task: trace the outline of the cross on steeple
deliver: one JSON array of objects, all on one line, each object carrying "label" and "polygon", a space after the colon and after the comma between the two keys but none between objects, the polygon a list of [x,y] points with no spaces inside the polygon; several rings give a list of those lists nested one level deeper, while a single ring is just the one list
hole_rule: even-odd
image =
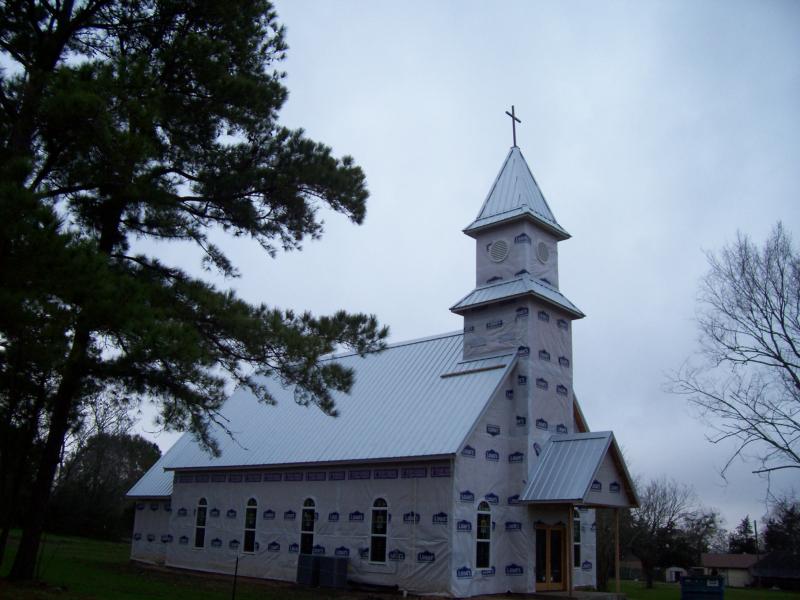
[{"label": "cross on steeple", "polygon": [[517,147],[516,138],[516,123],[521,123],[521,120],[516,117],[515,114],[514,106],[513,104],[511,112],[505,111],[505,114],[509,116],[512,120],[513,145],[513,147]]}]

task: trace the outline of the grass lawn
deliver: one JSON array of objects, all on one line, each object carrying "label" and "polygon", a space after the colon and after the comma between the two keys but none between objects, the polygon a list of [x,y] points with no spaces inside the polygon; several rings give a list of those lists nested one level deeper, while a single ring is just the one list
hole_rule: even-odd
[{"label": "grass lawn", "polygon": [[[0,579],[0,599],[7,600],[144,600],[231,600],[233,579],[209,575],[148,569],[129,562],[130,545],[125,543],[105,542],[80,538],[47,535],[40,561],[40,582],[22,585],[13,585]],[[373,594],[344,593],[316,589],[308,590],[290,584],[244,580],[240,579],[237,584],[236,600],[310,600],[314,599],[361,600],[386,596]],[[0,576],[4,576],[9,572],[18,539],[12,533],[6,558],[0,568]]]},{"label": "grass lawn", "polygon": [[[680,600],[680,588],[679,584],[656,583],[653,589],[646,589],[644,582],[622,581],[622,592],[626,594],[629,600]],[[800,600],[800,592],[789,592],[760,589],[726,588],[724,592],[724,600]],[[613,580],[610,584],[613,590]]]},{"label": "grass lawn", "polygon": [[[230,600],[232,595],[232,579],[227,577],[145,568],[129,562],[130,546],[125,543],[104,542],[73,537],[47,536],[39,564],[40,582],[15,586],[0,578],[0,600],[29,600]],[[264,581],[238,580],[236,600],[325,600],[392,600],[400,595],[359,592],[340,592],[317,589],[305,589],[286,583]],[[641,582],[623,581],[622,590],[630,600],[680,600],[680,590],[678,584],[657,584],[653,590],[647,590]],[[725,600],[800,600],[800,592],[793,593],[762,590],[725,589]],[[0,576],[5,576],[10,568],[18,539],[12,534],[5,562],[0,567]]]}]

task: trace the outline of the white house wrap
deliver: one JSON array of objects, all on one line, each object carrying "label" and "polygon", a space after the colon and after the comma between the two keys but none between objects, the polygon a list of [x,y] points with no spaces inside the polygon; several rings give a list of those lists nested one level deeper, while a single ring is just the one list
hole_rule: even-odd
[{"label": "white house wrap", "polygon": [[278,405],[261,407],[244,389],[236,392],[222,409],[234,438],[216,430],[221,456],[211,457],[185,434],[127,494],[137,502],[131,558],[177,567],[232,574],[237,556],[241,575],[294,581],[300,554],[347,557],[349,580],[391,586],[414,592],[458,596],[595,586],[595,506],[628,506],[637,502],[627,472],[611,432],[589,433],[573,392],[572,321],[584,316],[558,289],[557,243],[570,237],[555,219],[518,148],[512,148],[477,218],[464,232],[477,239],[476,288],[450,309],[464,317],[464,331],[393,345],[380,353],[329,358],[355,370],[352,394],[335,396],[340,415],[337,419],[294,403],[294,390],[268,380]]}]

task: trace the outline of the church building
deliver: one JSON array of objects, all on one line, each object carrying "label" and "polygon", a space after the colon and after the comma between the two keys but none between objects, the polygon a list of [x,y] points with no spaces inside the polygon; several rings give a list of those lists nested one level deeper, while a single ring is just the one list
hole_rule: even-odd
[{"label": "church building", "polygon": [[294,391],[276,380],[267,382],[278,402],[275,407],[260,406],[246,390],[235,391],[222,410],[235,439],[217,430],[221,455],[213,458],[185,433],[127,494],[136,504],[131,558],[173,567],[232,574],[263,578],[294,581],[303,555],[347,558],[347,580],[460,598],[491,593],[553,591],[596,586],[595,508],[635,507],[638,499],[612,431],[590,432],[573,390],[572,326],[585,315],[559,290],[558,245],[570,237],[552,213],[515,140],[475,220],[463,231],[476,241],[476,286],[449,309],[463,318],[463,331],[399,343],[365,357],[347,353],[329,358],[355,371],[352,393],[336,395],[337,419],[295,403]]}]

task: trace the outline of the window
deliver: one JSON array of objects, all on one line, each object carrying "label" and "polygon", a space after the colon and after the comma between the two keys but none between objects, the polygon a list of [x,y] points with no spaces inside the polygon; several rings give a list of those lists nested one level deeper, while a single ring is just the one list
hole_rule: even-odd
[{"label": "window", "polygon": [[207,511],[207,502],[205,498],[201,498],[198,502],[196,513],[195,540],[193,545],[197,548],[203,548],[204,546]]},{"label": "window", "polygon": [[491,521],[490,505],[484,501],[478,505],[477,519],[476,558],[476,568],[482,569],[486,569],[490,568]]},{"label": "window", "polygon": [[384,498],[379,498],[375,500],[372,508],[371,525],[370,552],[370,561],[380,563],[386,562],[387,532],[388,514],[388,505]]},{"label": "window", "polygon": [[581,567],[581,530],[580,513],[578,509],[574,508],[573,511],[573,563],[574,567]]},{"label": "window", "polygon": [[250,498],[247,503],[245,513],[244,536],[244,552],[249,553],[255,552],[256,525],[257,521],[257,502],[254,498]]},{"label": "window", "polygon": [[308,497],[303,504],[301,520],[301,536],[300,553],[311,555],[313,550],[314,540],[315,508],[315,502]]}]

